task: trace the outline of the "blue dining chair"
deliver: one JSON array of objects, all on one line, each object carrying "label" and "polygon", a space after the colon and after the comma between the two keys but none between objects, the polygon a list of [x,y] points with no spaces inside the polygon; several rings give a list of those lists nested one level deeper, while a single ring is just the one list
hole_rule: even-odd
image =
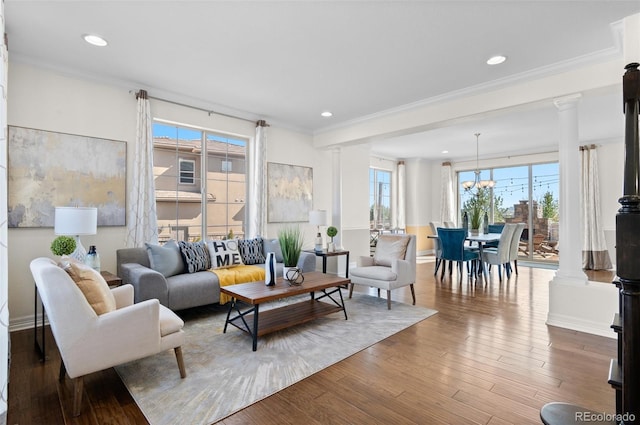
[{"label": "blue dining chair", "polygon": [[[488,232],[491,233],[502,233],[505,223],[495,223],[493,224],[489,224],[488,227]],[[497,248],[498,244],[497,240],[494,242],[487,242],[484,247],[488,247]]]},{"label": "blue dining chair", "polygon": [[[475,260],[479,260],[479,254],[477,250],[464,246],[464,243],[467,236],[467,230],[462,228],[443,228],[439,227],[437,230],[441,245],[442,254],[441,255],[442,260],[447,260],[451,262],[456,261],[460,276],[462,276],[462,271],[463,263]],[[443,266],[441,274],[441,279],[444,275],[445,269]],[[451,275],[452,269],[450,266],[449,272]]]}]

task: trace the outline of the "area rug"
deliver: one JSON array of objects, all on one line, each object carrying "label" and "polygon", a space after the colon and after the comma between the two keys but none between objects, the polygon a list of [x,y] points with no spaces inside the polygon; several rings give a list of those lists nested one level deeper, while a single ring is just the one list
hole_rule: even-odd
[{"label": "area rug", "polygon": [[[352,299],[345,298],[348,321],[341,312],[259,338],[257,352],[251,351],[251,337],[231,325],[223,334],[226,309],[219,306],[204,312],[184,314],[186,339],[183,351],[187,374],[186,379],[180,379],[173,350],[120,366],[116,370],[147,419],[152,425],[187,424],[212,424],[247,406],[271,395],[436,313],[437,311],[393,301],[391,310],[387,310],[386,299],[355,293]],[[261,306],[262,311],[287,303],[277,302]]]}]

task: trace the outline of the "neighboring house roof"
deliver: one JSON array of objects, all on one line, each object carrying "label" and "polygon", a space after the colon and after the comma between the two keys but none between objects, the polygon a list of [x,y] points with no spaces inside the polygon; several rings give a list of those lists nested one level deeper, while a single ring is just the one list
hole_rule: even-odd
[{"label": "neighboring house roof", "polygon": [[[177,201],[184,202],[201,202],[202,196],[200,192],[177,191],[169,190],[156,190],[155,193],[157,202],[175,202],[177,197]],[[215,201],[216,199],[215,195],[208,193],[208,201]]]}]

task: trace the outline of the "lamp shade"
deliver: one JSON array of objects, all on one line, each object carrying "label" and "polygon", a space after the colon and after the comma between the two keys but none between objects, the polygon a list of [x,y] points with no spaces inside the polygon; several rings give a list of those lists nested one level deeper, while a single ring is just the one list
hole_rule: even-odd
[{"label": "lamp shade", "polygon": [[319,226],[323,226],[327,224],[327,215],[326,210],[313,210],[309,212],[309,223],[313,225]]},{"label": "lamp shade", "polygon": [[97,208],[87,207],[55,207],[54,231],[56,235],[93,235],[97,233]]}]

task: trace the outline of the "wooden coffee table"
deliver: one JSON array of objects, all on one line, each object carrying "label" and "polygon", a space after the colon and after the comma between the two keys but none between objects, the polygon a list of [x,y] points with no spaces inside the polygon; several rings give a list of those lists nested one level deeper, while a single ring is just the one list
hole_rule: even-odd
[{"label": "wooden coffee table", "polygon": [[[227,325],[231,324],[252,336],[253,351],[256,351],[258,337],[269,333],[313,320],[320,317],[340,311],[344,313],[345,320],[347,320],[347,315],[340,287],[345,287],[350,283],[350,279],[340,277],[336,275],[313,272],[304,273],[304,282],[298,286],[291,286],[282,278],[278,278],[275,286],[266,286],[264,281],[254,282],[221,287],[220,291],[232,297],[229,308],[223,332],[226,333]],[[260,312],[260,305],[267,302],[308,293],[311,297],[307,300]],[[315,297],[315,292],[321,292],[321,296]],[[248,304],[248,309],[240,310]],[[234,311],[236,316],[231,317]],[[319,301],[323,299],[328,302]]]}]

